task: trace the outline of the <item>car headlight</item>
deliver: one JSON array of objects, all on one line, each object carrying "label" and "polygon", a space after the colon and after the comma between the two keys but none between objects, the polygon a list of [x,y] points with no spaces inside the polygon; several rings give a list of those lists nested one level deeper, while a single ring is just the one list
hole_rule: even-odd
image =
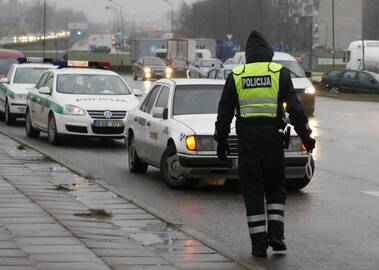
[{"label": "car headlight", "polygon": [[192,135],[190,136],[188,136],[185,138],[186,144],[187,149],[191,151],[196,151],[197,146],[196,143],[196,137]]},{"label": "car headlight", "polygon": [[305,90],[305,94],[315,94],[316,90],[315,87],[311,86],[312,87],[307,87]]},{"label": "car headlight", "polygon": [[15,94],[14,99],[19,100],[26,100],[27,95],[25,94]]},{"label": "car headlight", "polygon": [[289,146],[287,151],[292,152],[304,152],[306,151],[305,147],[302,142],[301,138],[298,136],[291,136],[290,139]]},{"label": "car headlight", "polygon": [[200,151],[216,151],[217,149],[217,143],[213,136],[197,136],[196,138],[197,146],[197,150]]},{"label": "car headlight", "polygon": [[168,74],[171,74],[173,70],[171,69],[173,68],[167,67],[165,71],[167,75]]},{"label": "car headlight", "polygon": [[66,105],[64,108],[63,113],[67,115],[73,115],[82,116],[86,115],[86,110],[83,109],[79,107],[72,105]]},{"label": "car headlight", "polygon": [[150,73],[151,72],[151,68],[147,67],[144,68],[144,73]]}]

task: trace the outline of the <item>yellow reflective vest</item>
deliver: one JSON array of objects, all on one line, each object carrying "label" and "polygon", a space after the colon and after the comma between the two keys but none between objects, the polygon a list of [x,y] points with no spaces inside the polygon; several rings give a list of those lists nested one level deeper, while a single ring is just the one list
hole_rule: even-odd
[{"label": "yellow reflective vest", "polygon": [[270,62],[259,62],[244,65],[234,68],[233,71],[234,80],[238,95],[240,110],[240,114],[242,118],[266,117],[277,118],[279,85],[280,72],[282,68],[282,65]]}]

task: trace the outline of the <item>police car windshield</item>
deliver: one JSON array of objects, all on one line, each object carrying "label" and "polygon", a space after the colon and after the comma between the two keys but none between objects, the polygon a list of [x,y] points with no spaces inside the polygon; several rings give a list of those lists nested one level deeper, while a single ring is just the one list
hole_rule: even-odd
[{"label": "police car windshield", "polygon": [[217,114],[218,108],[218,104],[222,94],[223,89],[223,85],[182,85],[176,87],[174,99],[173,115],[199,114]]},{"label": "police car windshield", "polygon": [[130,90],[127,86],[118,76],[108,75],[102,75],[98,74],[94,75],[88,74],[66,74],[62,75],[58,75],[57,84],[57,92],[67,94],[90,95],[127,95],[132,94]]},{"label": "police car windshield", "polygon": [[44,72],[50,68],[42,68],[20,67],[16,69],[16,71],[13,83],[16,84],[35,84],[39,79]]},{"label": "police car windshield", "polygon": [[290,73],[292,78],[301,78],[306,77],[305,73],[303,69],[297,61],[275,61],[274,59],[274,62],[280,64],[290,71]]}]

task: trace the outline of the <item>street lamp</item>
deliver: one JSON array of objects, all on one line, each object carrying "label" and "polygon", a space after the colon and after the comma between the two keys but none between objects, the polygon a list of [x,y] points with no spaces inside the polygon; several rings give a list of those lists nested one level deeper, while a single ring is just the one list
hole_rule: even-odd
[{"label": "street lamp", "polygon": [[117,2],[113,0],[107,0],[111,3],[118,7],[119,7],[121,23],[121,27],[122,41],[122,46],[124,46],[124,17],[123,6]]},{"label": "street lamp", "polygon": [[44,0],[43,15],[43,34],[44,32],[43,38],[44,36],[43,41],[43,58],[45,58],[46,42],[46,0]]},{"label": "street lamp", "polygon": [[168,0],[161,0],[167,3],[170,7],[171,11],[171,32],[173,36],[174,33],[174,8],[172,2]]},{"label": "street lamp", "polygon": [[332,43],[333,49],[333,68],[335,68],[335,0],[332,0],[332,41],[333,45]]},{"label": "street lamp", "polygon": [[113,33],[116,33],[117,31],[118,25],[117,21],[117,17],[115,9],[113,6],[106,6],[105,9],[108,10],[112,11],[113,13]]}]

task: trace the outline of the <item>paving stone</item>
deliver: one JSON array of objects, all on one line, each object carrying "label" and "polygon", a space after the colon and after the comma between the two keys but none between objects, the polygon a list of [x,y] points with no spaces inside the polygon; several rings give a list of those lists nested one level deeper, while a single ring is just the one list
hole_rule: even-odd
[{"label": "paving stone", "polygon": [[13,234],[18,237],[25,237],[29,236],[32,237],[37,236],[41,236],[60,237],[65,236],[67,237],[72,236],[69,232],[63,229],[61,230],[42,230],[44,231],[38,230],[22,230],[12,231],[12,235]]},{"label": "paving stone", "polygon": [[1,266],[0,264],[0,270],[40,270],[34,266]]},{"label": "paving stone", "polygon": [[227,258],[219,254],[173,254],[170,253],[166,254],[159,254],[161,255],[169,261],[172,262],[230,262],[230,259]]},{"label": "paving stone", "polygon": [[0,252],[0,263],[1,265],[2,257],[24,257],[27,255],[19,249],[1,249]]},{"label": "paving stone", "polygon": [[[16,242],[10,241],[0,241],[0,249],[14,249],[18,249],[18,246],[14,243]],[[1,254],[1,250],[0,251]]]},{"label": "paving stone", "polygon": [[180,269],[183,270],[243,270],[243,268],[237,264],[233,262],[222,262],[218,263],[212,262],[187,262],[183,263],[175,263],[174,265]]},{"label": "paving stone", "polygon": [[129,241],[125,240],[119,241],[103,241],[88,239],[83,239],[83,241],[89,248],[96,249],[94,248],[101,249],[117,249],[115,250],[122,249],[126,249],[141,250],[145,250],[145,248],[136,243]]},{"label": "paving stone", "polygon": [[85,253],[87,254],[65,253],[63,254],[35,254],[32,256],[33,260],[34,261],[38,263],[46,263],[48,262],[53,263],[51,262],[57,263],[61,263],[65,262],[72,263],[80,262],[85,263],[91,262],[94,263],[98,262],[99,259],[93,254]]},{"label": "paving stone", "polygon": [[98,264],[94,263],[38,263],[38,267],[42,270],[110,270],[110,268],[105,265]]},{"label": "paving stone", "polygon": [[71,237],[54,237],[54,239],[51,239],[51,237],[19,237],[15,240],[21,245],[30,246],[51,246],[60,245],[58,246],[64,245],[68,245],[70,246],[75,245],[79,245],[80,241],[78,239]]},{"label": "paving stone", "polygon": [[149,265],[138,265],[134,266],[126,265],[114,265],[111,267],[115,270],[177,270],[179,269],[175,267],[170,265],[157,266]]},{"label": "paving stone", "polygon": [[56,222],[55,220],[49,217],[41,217],[37,218],[31,217],[12,217],[8,218],[1,218],[1,222],[5,224],[38,224],[42,223],[46,224],[50,223],[51,224],[55,224]]},{"label": "paving stone", "polygon": [[[24,257],[4,257],[0,255],[0,267],[7,266],[33,266],[33,263],[28,259],[30,258]],[[0,252],[1,254],[1,249]]]},{"label": "paving stone", "polygon": [[139,249],[140,250],[126,249],[93,249],[93,250],[98,256],[105,257],[153,257],[157,256],[152,252],[147,249],[143,250]]},{"label": "paving stone", "polygon": [[103,257],[103,258],[108,264],[113,265],[170,265],[170,263],[166,260],[160,257],[156,256],[154,257]]},{"label": "paving stone", "polygon": [[[69,254],[72,253],[76,253],[89,254],[89,250],[85,247],[80,245],[39,245],[41,246],[35,245],[25,245],[21,248],[27,253],[30,254],[40,254],[61,253],[65,253]],[[51,238],[51,241],[54,242],[54,238]]]}]

